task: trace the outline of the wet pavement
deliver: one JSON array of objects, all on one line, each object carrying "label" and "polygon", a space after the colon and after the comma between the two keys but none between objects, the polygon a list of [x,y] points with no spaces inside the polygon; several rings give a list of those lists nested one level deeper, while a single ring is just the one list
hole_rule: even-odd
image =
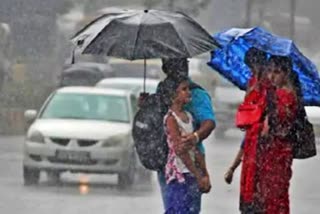
[{"label": "wet pavement", "polygon": [[[22,180],[22,159],[23,137],[19,136],[17,137],[0,137],[0,213],[25,214],[40,214],[44,213],[49,214],[84,214],[91,213],[138,214],[163,213],[160,195],[155,176],[153,180],[152,187],[139,183],[135,184],[131,190],[118,190],[116,183],[117,183],[116,176],[104,175],[90,175],[65,173],[62,177],[62,183],[59,185],[53,185],[48,182],[44,173],[41,176],[39,186],[24,187]],[[233,214],[238,213],[239,175],[239,168],[235,174],[233,184],[227,185],[223,179],[223,174],[236,153],[242,137],[240,132],[234,131],[230,132],[225,140],[217,140],[212,136],[206,143],[207,161],[213,184],[212,193],[203,196],[202,213],[209,214],[213,213],[222,214]],[[317,157],[307,160],[294,161],[293,172],[293,177],[291,181],[290,197],[292,214],[318,214],[320,209],[320,174],[319,169],[320,159],[318,155]]]}]

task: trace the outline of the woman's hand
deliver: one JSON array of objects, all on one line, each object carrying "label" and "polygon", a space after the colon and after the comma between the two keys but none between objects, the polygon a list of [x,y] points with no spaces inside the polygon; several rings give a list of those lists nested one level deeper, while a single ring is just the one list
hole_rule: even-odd
[{"label": "woman's hand", "polygon": [[144,101],[150,94],[148,93],[143,92],[141,93],[140,94],[138,100],[138,107],[141,107],[142,106]]},{"label": "woman's hand", "polygon": [[225,181],[227,184],[231,184],[233,179],[233,175],[234,171],[230,168],[225,174],[224,177]]}]

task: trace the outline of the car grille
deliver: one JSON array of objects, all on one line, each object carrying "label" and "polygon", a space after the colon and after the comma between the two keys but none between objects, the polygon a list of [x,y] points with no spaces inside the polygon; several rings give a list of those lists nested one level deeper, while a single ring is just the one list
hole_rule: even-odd
[{"label": "car grille", "polygon": [[77,140],[79,146],[82,147],[86,147],[95,145],[98,141],[94,140]]},{"label": "car grille", "polygon": [[52,142],[61,146],[67,146],[70,141],[70,139],[66,138],[50,138]]},{"label": "car grille", "polygon": [[62,160],[55,157],[48,157],[48,160],[53,163],[69,164],[84,165],[93,165],[97,164],[97,160],[88,159],[86,160],[81,161],[79,160]]},{"label": "car grille", "polygon": [[[61,146],[67,146],[69,143],[71,139],[67,138],[62,138],[52,137],[50,138],[52,142]],[[98,141],[96,140],[91,140],[79,139],[77,140],[76,140],[78,145],[81,147],[86,147],[95,145]]]}]

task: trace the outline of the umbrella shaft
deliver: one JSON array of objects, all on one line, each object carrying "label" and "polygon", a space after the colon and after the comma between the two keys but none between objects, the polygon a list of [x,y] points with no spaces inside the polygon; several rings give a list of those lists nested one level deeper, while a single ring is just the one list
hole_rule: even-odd
[{"label": "umbrella shaft", "polygon": [[146,59],[144,59],[144,83],[143,87],[144,91],[143,91],[145,94],[146,90],[146,65],[147,67],[146,63]]}]

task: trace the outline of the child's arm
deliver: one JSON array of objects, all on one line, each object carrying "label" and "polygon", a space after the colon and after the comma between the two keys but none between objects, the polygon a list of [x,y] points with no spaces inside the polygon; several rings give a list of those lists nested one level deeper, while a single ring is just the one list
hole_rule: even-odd
[{"label": "child's arm", "polygon": [[[174,147],[178,147],[180,145],[179,144],[183,143],[182,140],[181,133],[180,133],[178,125],[175,118],[171,115],[169,115],[166,121],[167,131],[174,145]],[[188,151],[184,152],[178,152],[176,149],[176,153],[188,169],[197,179],[198,180],[202,177],[200,172],[196,167],[190,156],[190,155]]]},{"label": "child's arm", "polygon": [[210,192],[211,186],[211,184],[209,174],[206,165],[205,158],[204,154],[203,154],[196,148],[194,148],[195,153],[195,157],[196,165],[201,169],[202,175],[203,176],[201,180],[200,190],[204,193],[206,193]]},{"label": "child's arm", "polygon": [[209,176],[208,170],[207,169],[204,155],[196,148],[194,149],[195,153],[195,159],[196,163],[199,167],[200,168],[203,175],[204,176]]}]

